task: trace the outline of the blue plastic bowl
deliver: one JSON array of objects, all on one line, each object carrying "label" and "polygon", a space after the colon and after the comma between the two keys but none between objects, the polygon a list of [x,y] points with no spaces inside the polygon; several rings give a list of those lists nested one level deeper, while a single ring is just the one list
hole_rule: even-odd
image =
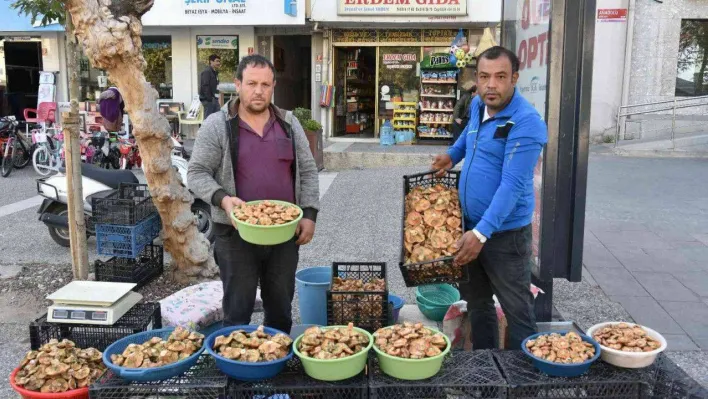
[{"label": "blue plastic bowl", "polygon": [[591,343],[595,348],[595,355],[590,359],[582,363],[566,364],[556,363],[537,358],[527,349],[526,344],[528,340],[535,339],[542,335],[547,335],[553,333],[564,335],[570,331],[553,331],[551,332],[544,332],[535,334],[525,339],[521,344],[521,348],[525,354],[531,358],[535,367],[542,372],[551,376],[564,377],[575,377],[581,375],[587,371],[593,362],[597,360],[600,356],[601,350],[600,345],[594,340],[588,336],[578,332],[583,341]]},{"label": "blue plastic bowl", "polygon": [[199,357],[204,351],[205,342],[202,347],[189,357],[180,361],[164,366],[152,368],[128,368],[117,366],[111,362],[110,357],[114,354],[122,354],[126,347],[130,344],[142,344],[154,337],[159,337],[166,340],[175,328],[171,327],[162,329],[147,331],[125,337],[108,346],[103,353],[103,362],[112,372],[125,380],[132,381],[154,381],[167,379],[184,373],[197,363]]},{"label": "blue plastic bowl", "polygon": [[392,317],[393,315],[393,324],[397,323],[399,317],[400,311],[403,306],[405,302],[402,298],[392,294],[388,294],[388,302],[392,304],[393,306]]},{"label": "blue plastic bowl", "polygon": [[[247,325],[241,325],[239,326],[230,326],[217,330],[207,337],[204,343],[205,349],[215,360],[217,366],[222,372],[230,377],[243,381],[257,381],[274,377],[283,370],[286,364],[293,356],[293,351],[291,347],[288,354],[285,358],[272,361],[254,363],[238,361],[225,358],[215,352],[213,348],[215,340],[218,336],[227,335],[236,330],[243,330],[249,333],[256,330],[259,326]],[[281,331],[271,328],[265,327],[264,332],[268,334],[273,335],[280,333],[287,335]]]}]

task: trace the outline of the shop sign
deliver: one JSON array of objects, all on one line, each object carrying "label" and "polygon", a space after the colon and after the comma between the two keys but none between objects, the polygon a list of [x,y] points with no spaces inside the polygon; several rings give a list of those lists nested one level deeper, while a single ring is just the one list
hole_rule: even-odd
[{"label": "shop sign", "polygon": [[191,16],[197,16],[207,17],[217,15],[238,15],[246,13],[246,0],[183,0],[182,4],[184,15]]},{"label": "shop sign", "polygon": [[402,15],[429,16],[450,15],[467,15],[467,0],[338,0],[338,7],[337,11],[338,15],[368,15],[379,16]]},{"label": "shop sign", "polygon": [[412,69],[417,61],[417,55],[413,53],[407,54],[383,54],[382,59],[386,69]]},{"label": "shop sign", "polygon": [[423,59],[421,63],[421,68],[429,69],[430,68],[439,68],[450,69],[450,53],[434,53],[432,54],[426,54]]},{"label": "shop sign", "polygon": [[383,43],[417,43],[421,41],[421,31],[408,29],[409,30],[399,29],[393,29],[391,30],[379,30],[377,33],[377,41]]},{"label": "shop sign", "polygon": [[333,33],[333,42],[358,43],[368,43],[377,41],[377,34],[376,30],[372,29],[367,29],[363,30],[335,30]]},{"label": "shop sign", "polygon": [[197,49],[231,49],[238,50],[238,36],[197,36]]},{"label": "shop sign", "polygon": [[597,22],[627,22],[627,9],[597,9]]},{"label": "shop sign", "polygon": [[[428,30],[412,29],[382,29],[378,30],[372,29],[364,29],[360,30],[334,30],[332,36],[332,41],[336,43],[437,43],[448,46],[454,39],[458,33],[458,29],[432,29]],[[468,31],[464,29],[464,35],[468,37]]]},{"label": "shop sign", "polygon": [[[457,35],[458,31],[457,29],[428,29],[423,31],[423,42],[438,42],[445,43],[453,41]],[[465,37],[469,36],[465,30]]]}]

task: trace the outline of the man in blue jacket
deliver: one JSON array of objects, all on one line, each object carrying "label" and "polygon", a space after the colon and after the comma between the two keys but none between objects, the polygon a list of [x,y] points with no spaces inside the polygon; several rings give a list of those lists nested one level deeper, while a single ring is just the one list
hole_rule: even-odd
[{"label": "man in blue jacket", "polygon": [[457,141],[446,153],[435,157],[432,168],[442,174],[465,158],[459,185],[459,195],[467,229],[459,243],[455,263],[469,267],[471,282],[461,285],[460,289],[468,302],[468,310],[472,327],[472,341],[475,349],[496,348],[499,338],[494,304],[492,296],[496,295],[505,313],[509,328],[507,348],[518,349],[523,339],[536,332],[532,295],[529,289],[531,274],[531,248],[532,232],[531,223],[534,206],[533,172],[547,138],[547,128],[537,110],[514,88],[519,76],[519,61],[514,53],[497,45],[487,50],[478,57],[477,83],[478,95],[471,104],[469,123]]}]

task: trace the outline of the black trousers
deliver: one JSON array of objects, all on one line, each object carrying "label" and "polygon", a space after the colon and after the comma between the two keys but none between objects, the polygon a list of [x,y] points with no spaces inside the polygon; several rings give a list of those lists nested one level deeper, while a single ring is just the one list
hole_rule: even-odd
[{"label": "black trousers", "polygon": [[205,121],[207,117],[213,113],[217,112],[221,109],[220,108],[218,100],[215,97],[213,100],[209,101],[202,101],[202,104],[204,108],[204,115],[203,117]]},{"label": "black trousers", "polygon": [[214,252],[216,262],[219,266],[224,294],[223,299],[224,325],[247,325],[251,322],[259,280],[265,315],[264,325],[289,333],[292,325],[292,303],[295,287],[295,275],[299,258],[299,246],[295,243],[296,237],[283,244],[272,246],[263,246],[251,244],[244,241],[233,227],[219,224],[215,226],[216,239]]},{"label": "black trousers", "polygon": [[492,296],[496,295],[507,319],[508,327],[508,336],[504,348],[518,350],[523,340],[537,331],[533,303],[533,297],[530,290],[532,248],[531,250],[532,228],[528,226],[495,234],[485,243],[477,259],[469,264],[470,282],[460,284],[461,295],[468,303],[468,312],[471,324],[473,349],[490,349],[498,347],[499,336],[496,312]]}]

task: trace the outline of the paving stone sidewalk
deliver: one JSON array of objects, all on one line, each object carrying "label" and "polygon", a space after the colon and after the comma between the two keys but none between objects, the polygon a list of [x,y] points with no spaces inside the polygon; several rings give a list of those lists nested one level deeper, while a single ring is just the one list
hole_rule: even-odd
[{"label": "paving stone sidewalk", "polygon": [[635,321],[658,331],[666,337],[671,351],[708,349],[708,186],[704,183],[708,172],[708,161],[693,159],[627,159],[599,155],[591,157],[588,187],[584,257],[585,271],[611,299],[622,305]]}]

